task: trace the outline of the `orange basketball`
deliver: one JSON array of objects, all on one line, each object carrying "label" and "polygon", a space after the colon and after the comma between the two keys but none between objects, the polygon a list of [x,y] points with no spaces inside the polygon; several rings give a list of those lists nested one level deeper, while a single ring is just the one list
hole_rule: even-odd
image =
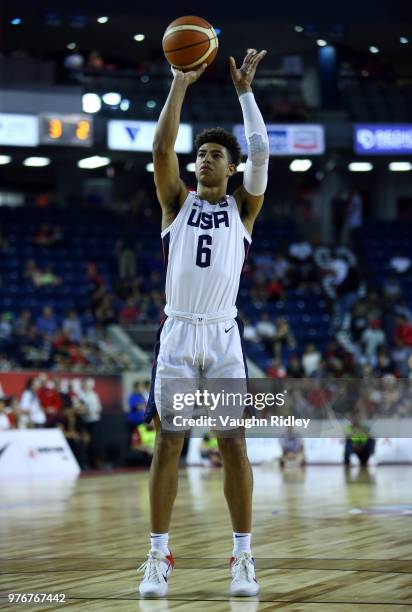
[{"label": "orange basketball", "polygon": [[183,71],[187,71],[195,69],[204,63],[211,64],[216,57],[218,46],[218,40],[217,35],[213,27],[205,20],[199,17],[193,16],[183,16],[171,22],[165,31],[162,42],[163,50],[166,58],[171,65]]}]

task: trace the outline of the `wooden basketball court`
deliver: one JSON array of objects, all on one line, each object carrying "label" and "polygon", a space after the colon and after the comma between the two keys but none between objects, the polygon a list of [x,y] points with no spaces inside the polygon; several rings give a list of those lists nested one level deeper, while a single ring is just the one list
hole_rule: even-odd
[{"label": "wooden basketball court", "polygon": [[[148,472],[138,472],[90,477],[64,483],[57,481],[3,482],[0,491],[1,558],[0,565],[0,608],[7,610],[79,610],[160,612],[165,610],[250,612],[269,610],[344,612],[353,610],[389,612],[412,609],[412,472],[411,467],[380,467],[364,471],[354,468],[346,473],[343,467],[288,468],[283,473],[274,465],[255,467],[253,551],[256,557],[257,574],[261,587],[259,598],[231,600],[227,594],[230,578],[228,561],[231,551],[231,527],[223,496],[221,470],[194,467],[180,470],[180,489],[173,517],[170,545],[176,560],[176,569],[170,580],[169,598],[164,601],[139,599],[136,569],[145,559],[148,547],[149,509],[147,490]],[[66,603],[8,604],[8,593],[65,593]]]}]

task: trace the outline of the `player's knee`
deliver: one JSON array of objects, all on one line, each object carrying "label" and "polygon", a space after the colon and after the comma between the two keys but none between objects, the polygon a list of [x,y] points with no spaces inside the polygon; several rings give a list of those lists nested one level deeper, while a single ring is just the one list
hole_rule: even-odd
[{"label": "player's knee", "polygon": [[247,457],[245,439],[240,437],[236,437],[230,438],[226,437],[218,438],[218,443],[220,451],[223,457],[227,461],[233,461],[235,462]]},{"label": "player's knee", "polygon": [[159,460],[170,460],[175,459],[179,457],[182,450],[184,440],[182,437],[166,435],[160,432],[157,434],[156,449],[156,454]]}]

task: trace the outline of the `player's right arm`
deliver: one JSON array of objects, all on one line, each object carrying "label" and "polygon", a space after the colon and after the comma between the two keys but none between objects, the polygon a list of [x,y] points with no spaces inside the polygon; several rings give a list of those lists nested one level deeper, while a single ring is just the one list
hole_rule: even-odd
[{"label": "player's right arm", "polygon": [[158,199],[163,212],[162,225],[162,230],[170,225],[187,197],[187,189],[180,176],[178,159],[174,149],[179,127],[182,107],[187,88],[199,78],[208,65],[204,64],[197,70],[184,73],[172,68],[174,77],[168,97],[159,117],[153,143],[154,177]]}]

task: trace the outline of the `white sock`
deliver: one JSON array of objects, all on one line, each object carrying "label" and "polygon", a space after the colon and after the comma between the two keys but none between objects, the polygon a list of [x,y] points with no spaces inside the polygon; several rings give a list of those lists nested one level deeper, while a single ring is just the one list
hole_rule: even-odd
[{"label": "white sock", "polygon": [[245,533],[233,532],[233,553],[232,553],[234,557],[238,556],[241,552],[251,553],[251,533]]},{"label": "white sock", "polygon": [[169,534],[167,533],[151,533],[150,536],[151,546],[151,550],[156,550],[162,552],[166,556],[170,554],[168,546]]}]

